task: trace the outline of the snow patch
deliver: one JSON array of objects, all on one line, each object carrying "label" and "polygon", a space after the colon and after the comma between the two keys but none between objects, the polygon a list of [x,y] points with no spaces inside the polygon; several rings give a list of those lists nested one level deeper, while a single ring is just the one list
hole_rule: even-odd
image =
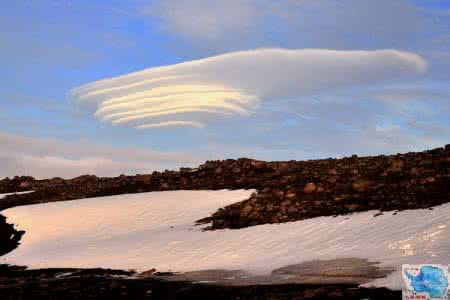
[{"label": "snow patch", "polygon": [[9,195],[18,194],[25,194],[35,192],[33,191],[25,191],[21,192],[7,193],[0,193],[0,199],[1,199]]},{"label": "snow patch", "polygon": [[211,214],[219,208],[248,198],[253,190],[240,190],[234,191],[223,190],[219,191],[178,191],[143,193],[32,205],[7,209],[2,213],[21,230],[27,231],[20,247],[2,258],[2,263],[27,265],[33,268],[56,267],[96,267],[145,270],[155,268],[159,271],[172,271],[181,272],[216,269],[241,270],[258,275],[270,274],[273,269],[314,260],[323,260],[343,258],[360,258],[378,262],[384,267],[392,267],[397,270],[388,277],[374,281],[366,285],[385,286],[392,289],[400,289],[402,282],[400,270],[402,264],[430,263],[441,264],[450,264],[450,204],[445,204],[432,209],[402,211],[395,215],[391,211],[375,218],[376,211],[363,212],[350,215],[334,217],[322,217],[275,225],[269,224],[234,230],[202,231],[203,226],[195,226],[195,221]]}]

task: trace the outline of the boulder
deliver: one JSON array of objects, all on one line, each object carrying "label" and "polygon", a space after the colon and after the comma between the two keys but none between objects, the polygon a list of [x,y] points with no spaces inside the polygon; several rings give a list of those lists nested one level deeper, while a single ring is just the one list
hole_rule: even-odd
[{"label": "boulder", "polygon": [[314,183],[310,182],[305,185],[304,190],[303,188],[304,193],[309,194],[314,192],[315,190],[316,192],[316,185]]},{"label": "boulder", "polygon": [[288,213],[291,214],[299,212],[298,211],[296,207],[294,206],[292,206],[288,208]]},{"label": "boulder", "polygon": [[357,204],[349,204],[344,206],[351,211],[356,211],[360,206]]},{"label": "boulder", "polygon": [[360,192],[367,191],[369,188],[371,184],[369,180],[362,179],[357,181],[352,184],[352,188],[356,191]]},{"label": "boulder", "polygon": [[388,169],[386,170],[389,172],[400,172],[402,169],[404,165],[404,164],[403,160],[399,159],[393,159]]},{"label": "boulder", "polygon": [[338,174],[337,170],[333,168],[334,169],[329,169],[327,172],[328,175],[337,175]]},{"label": "boulder", "polygon": [[290,199],[296,198],[296,193],[292,191],[288,191],[285,196],[285,198]]},{"label": "boulder", "polygon": [[249,204],[245,205],[241,210],[240,215],[243,216],[248,216],[253,209],[253,206]]},{"label": "boulder", "polygon": [[338,178],[337,176],[330,176],[327,180],[328,182],[333,184],[337,182]]}]

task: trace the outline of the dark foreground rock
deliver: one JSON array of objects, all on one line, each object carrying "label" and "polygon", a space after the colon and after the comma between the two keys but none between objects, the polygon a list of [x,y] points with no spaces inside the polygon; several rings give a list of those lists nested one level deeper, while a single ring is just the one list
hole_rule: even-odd
[{"label": "dark foreground rock", "polygon": [[0,201],[0,210],[20,205],[140,192],[178,190],[256,189],[257,191],[250,199],[226,207],[200,221],[204,223],[211,223],[210,229],[237,228],[268,223],[279,223],[320,216],[336,215],[369,210],[379,210],[383,211],[426,208],[442,204],[450,201],[450,144],[445,147],[417,153],[400,154],[387,156],[361,157],[354,156],[341,159],[329,159],[302,161],[268,162],[246,159],[215,161],[209,161],[195,169],[182,168],[178,171],[155,172],[146,175],[122,176],[111,178],[101,178],[91,175],[87,175],[68,180],[57,178],[42,180],[36,180],[31,177],[17,177],[0,181],[0,193],[28,190],[36,190],[32,193],[8,196]]},{"label": "dark foreground rock", "polygon": [[242,300],[251,299],[275,299],[344,299],[348,300],[357,299],[401,299],[401,292],[384,289],[371,289],[359,288],[355,285],[304,285],[289,284],[285,285],[227,286],[201,284],[179,281],[165,281],[155,277],[151,278],[141,279],[130,277],[132,272],[96,269],[89,270],[71,269],[56,269],[26,270],[25,268],[0,265],[0,299],[5,300],[28,299],[128,299],[178,299],[207,300],[214,299],[219,300],[238,299]]},{"label": "dark foreground rock", "polygon": [[24,233],[24,231],[18,231],[15,229],[13,224],[10,224],[6,222],[6,218],[2,215],[0,215],[0,256],[1,256],[11,251],[16,248],[18,246],[22,236]]}]

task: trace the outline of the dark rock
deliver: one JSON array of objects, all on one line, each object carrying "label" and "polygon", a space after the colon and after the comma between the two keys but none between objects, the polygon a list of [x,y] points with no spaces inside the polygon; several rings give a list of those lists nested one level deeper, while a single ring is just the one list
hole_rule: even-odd
[{"label": "dark rock", "polygon": [[334,169],[329,169],[327,172],[328,175],[337,175],[338,174],[336,169],[332,168]]},{"label": "dark rock", "polygon": [[15,229],[13,224],[9,224],[6,222],[6,218],[2,215],[0,215],[0,256],[5,254],[15,249],[19,244],[22,237],[25,232],[23,231],[18,231]]}]

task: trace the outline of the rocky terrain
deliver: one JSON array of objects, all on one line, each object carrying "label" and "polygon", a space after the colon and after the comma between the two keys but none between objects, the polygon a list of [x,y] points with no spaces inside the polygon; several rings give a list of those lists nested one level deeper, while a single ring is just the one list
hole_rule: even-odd
[{"label": "rocky terrain", "polygon": [[162,299],[169,300],[174,299],[181,300],[185,299],[206,300],[215,299],[219,300],[232,299],[240,300],[289,299],[344,299],[348,300],[357,299],[398,299],[402,296],[400,291],[392,291],[385,289],[371,289],[359,288],[354,284],[324,284],[320,285],[306,284],[227,286],[202,284],[184,281],[171,281],[159,279],[159,274],[148,276],[144,274],[136,274],[132,271],[109,270],[99,269],[52,269],[28,270],[23,267],[16,267],[4,265],[0,265],[0,299],[95,299]]},{"label": "rocky terrain", "polygon": [[[327,215],[336,215],[371,210],[389,211],[432,207],[450,201],[450,144],[444,147],[422,152],[387,156],[361,157],[354,156],[341,159],[328,159],[304,161],[269,162],[248,159],[209,161],[195,169],[183,168],[178,171],[155,172],[151,174],[105,178],[87,175],[71,179],[58,178],[39,180],[29,177],[18,177],[0,180],[0,193],[7,193],[32,190],[32,193],[10,195],[0,200],[0,210],[21,205],[112,195],[153,191],[180,190],[256,189],[250,199],[222,208],[198,222],[210,224],[209,229],[238,228],[268,223],[280,223]],[[58,269],[28,270],[20,267],[0,265],[0,299],[212,299],[338,299],[399,299],[401,292],[384,289],[372,289],[358,288],[358,284],[290,284],[226,286],[167,280],[168,274],[145,276],[126,271],[94,269],[90,270]],[[0,256],[12,250],[19,244],[23,232],[18,231],[0,215]]]},{"label": "rocky terrain", "polygon": [[154,191],[179,190],[256,189],[257,191],[250,199],[222,208],[211,216],[205,216],[199,223],[211,223],[210,229],[231,228],[239,228],[261,224],[286,222],[319,216],[336,215],[369,210],[389,211],[432,207],[450,201],[450,144],[444,147],[422,152],[401,154],[387,156],[361,157],[355,156],[339,159],[329,159],[302,161],[267,162],[243,158],[236,160],[209,161],[195,169],[182,168],[178,171],[153,172],[152,174],[109,178],[100,178],[93,175],[87,175],[67,180],[59,178],[36,180],[31,177],[18,177],[0,180],[0,193],[33,190],[33,193],[8,196],[0,201],[0,209],[29,204],[122,194]]}]

